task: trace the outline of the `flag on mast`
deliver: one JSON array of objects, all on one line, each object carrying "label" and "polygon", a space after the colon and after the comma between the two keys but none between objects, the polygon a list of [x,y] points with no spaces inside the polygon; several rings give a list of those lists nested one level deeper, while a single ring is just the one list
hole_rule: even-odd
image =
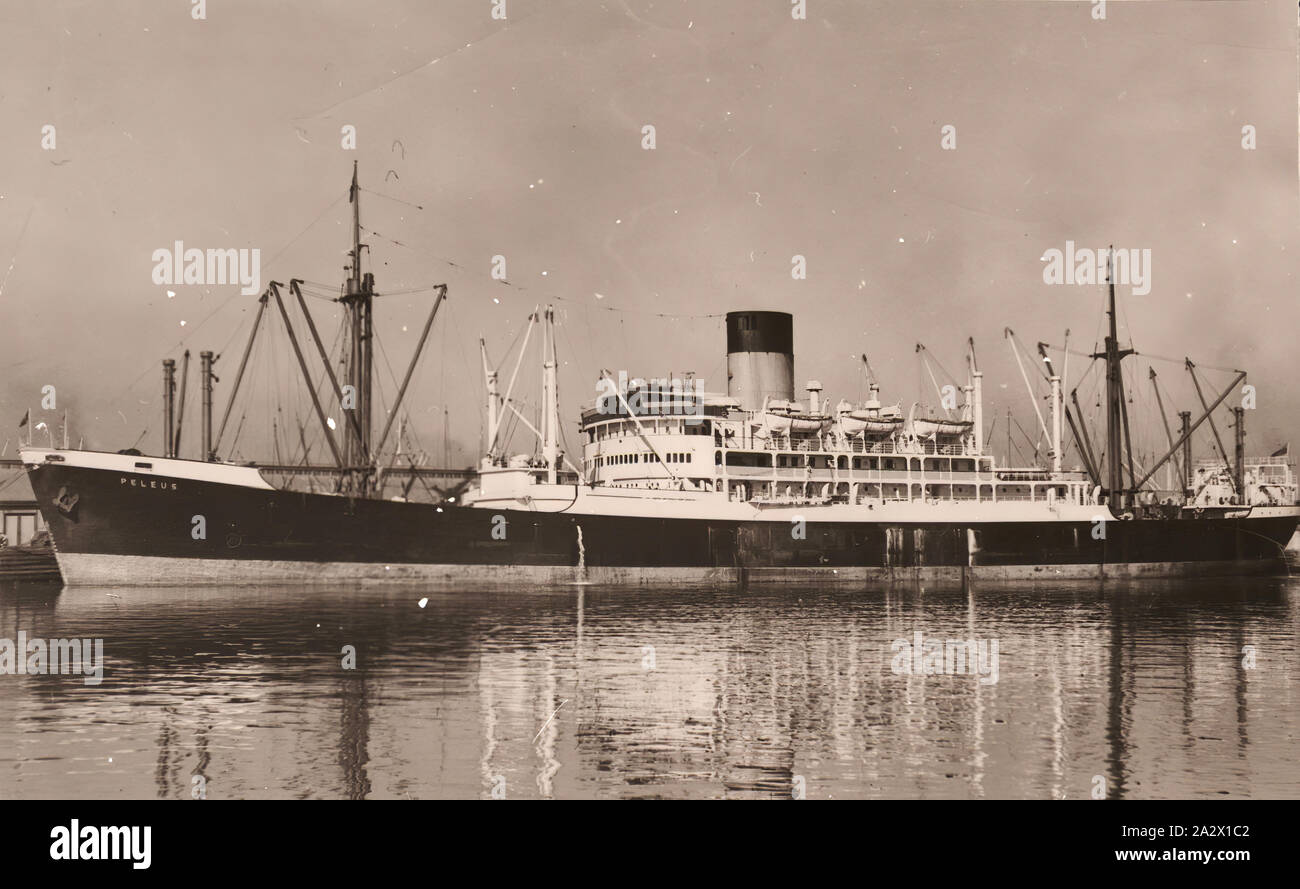
[{"label": "flag on mast", "polygon": [[19,430],[28,424],[30,417],[30,408],[25,413],[18,426]]},{"label": "flag on mast", "polygon": [[1289,442],[1269,456],[1273,457],[1282,457],[1289,456]]}]

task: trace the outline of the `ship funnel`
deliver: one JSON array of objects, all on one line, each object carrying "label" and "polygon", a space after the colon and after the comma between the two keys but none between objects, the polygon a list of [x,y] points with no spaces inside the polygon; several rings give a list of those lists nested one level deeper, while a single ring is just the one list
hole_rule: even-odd
[{"label": "ship funnel", "polygon": [[767,399],[791,402],[794,396],[793,371],[793,318],[789,313],[766,311],[744,311],[727,313],[727,394],[739,401],[743,410],[760,411]]}]

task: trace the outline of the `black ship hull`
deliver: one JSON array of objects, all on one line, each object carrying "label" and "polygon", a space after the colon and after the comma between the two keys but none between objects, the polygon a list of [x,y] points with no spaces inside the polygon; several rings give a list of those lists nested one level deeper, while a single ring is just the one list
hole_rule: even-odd
[{"label": "black ship hull", "polygon": [[466,585],[503,585],[515,581],[541,583],[857,583],[896,579],[964,581],[968,578],[1031,579],[1261,573],[1283,570],[1285,545],[1297,527],[1295,515],[1191,517],[1107,522],[1104,539],[1096,539],[1092,523],[1063,521],[917,522],[809,522],[803,539],[794,539],[786,522],[605,515],[423,504],[259,488],[201,480],[168,478],[49,462],[31,468],[30,479],[54,539],[65,582],[75,585],[413,580]]}]

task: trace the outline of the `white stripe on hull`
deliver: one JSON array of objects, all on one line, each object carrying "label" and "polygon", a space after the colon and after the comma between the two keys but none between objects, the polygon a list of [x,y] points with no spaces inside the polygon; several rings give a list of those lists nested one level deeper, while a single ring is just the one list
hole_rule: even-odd
[{"label": "white stripe on hull", "polygon": [[370,583],[419,584],[452,588],[501,589],[520,584],[557,587],[578,584],[621,586],[689,586],[713,588],[739,584],[823,587],[910,583],[959,585],[965,580],[1016,582],[1151,578],[1276,572],[1277,563],[1225,561],[1018,566],[940,566],[913,568],[747,568],[659,567],[606,567],[504,566],[236,560],[58,553],[59,566],[67,586],[152,586]]},{"label": "white stripe on hull", "polygon": [[22,460],[29,468],[48,462],[74,467],[96,469],[118,474],[153,476],[170,480],[180,479],[232,485],[263,490],[274,490],[255,467],[224,463],[100,452],[24,447],[19,452]]}]

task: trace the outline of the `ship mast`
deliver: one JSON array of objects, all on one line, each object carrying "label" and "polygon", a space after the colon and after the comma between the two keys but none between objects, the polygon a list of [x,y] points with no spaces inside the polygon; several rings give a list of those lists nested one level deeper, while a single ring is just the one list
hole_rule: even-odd
[{"label": "ship mast", "polygon": [[[1121,364],[1123,358],[1135,352],[1131,349],[1120,349],[1118,344],[1114,271],[1113,246],[1108,253],[1108,335],[1105,340],[1105,352],[1092,354],[1092,358],[1104,358],[1106,362],[1107,416],[1107,440],[1106,465],[1108,476],[1109,503],[1114,511],[1117,506],[1122,508],[1124,499],[1123,462],[1124,443],[1128,436],[1127,412],[1125,407]],[[1137,480],[1130,469],[1132,480]]]},{"label": "ship mast", "polygon": [[553,307],[548,306],[546,310],[543,344],[543,423],[542,452],[547,470],[547,480],[549,484],[556,484],[559,454],[558,437],[558,409],[557,368],[555,344],[554,315]]},{"label": "ship mast", "polygon": [[968,337],[968,350],[969,373],[973,400],[973,410],[972,417],[974,424],[974,448],[977,455],[982,455],[984,447],[982,384],[983,373],[978,369],[975,352],[973,337]]},{"label": "ship mast", "polygon": [[360,204],[357,163],[354,159],[354,168],[349,197],[353,210],[351,261],[344,295],[337,301],[344,304],[349,333],[349,347],[344,357],[345,370],[343,375],[352,397],[351,407],[359,422],[347,425],[344,450],[345,464],[354,468],[368,467],[371,463],[373,370],[373,274],[361,271]]},{"label": "ship mast", "polygon": [[[323,431],[341,476],[341,487],[353,495],[366,497],[383,491],[377,460],[398,415],[440,306],[447,294],[447,284],[432,286],[437,295],[378,439],[374,440],[373,413],[374,398],[373,361],[375,334],[373,323],[374,275],[361,269],[362,250],[359,200],[358,166],[355,160],[348,198],[352,206],[352,243],[343,294],[335,300],[344,307],[345,340],[342,357],[343,369],[338,377],[300,289],[301,279],[291,279],[290,286],[322,362],[328,382],[345,418],[341,448],[334,438],[335,421],[327,417],[279,293],[279,282],[271,282],[267,293],[274,296]],[[237,391],[267,299],[265,293],[234,385]]]}]

